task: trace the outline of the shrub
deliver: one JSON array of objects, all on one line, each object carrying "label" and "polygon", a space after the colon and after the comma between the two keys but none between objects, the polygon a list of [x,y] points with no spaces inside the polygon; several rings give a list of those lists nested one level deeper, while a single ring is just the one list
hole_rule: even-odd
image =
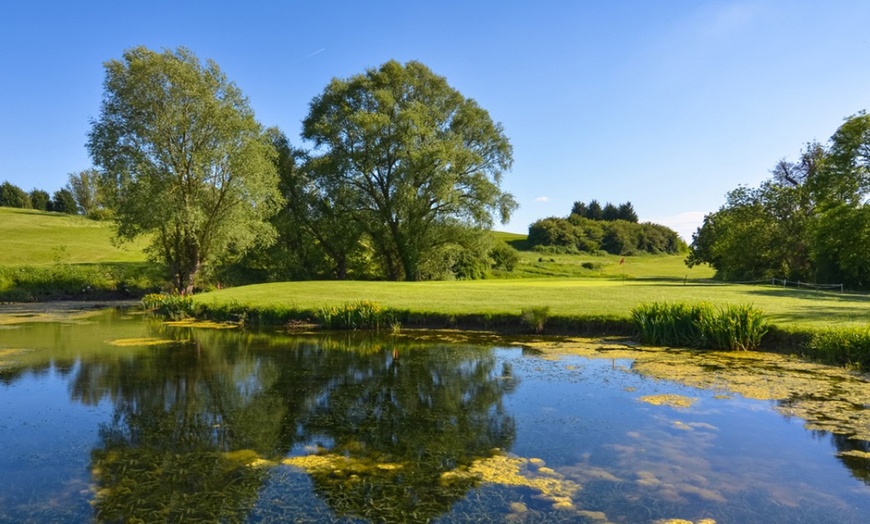
[{"label": "shrub", "polygon": [[489,255],[492,260],[492,265],[494,269],[509,271],[513,271],[519,261],[519,252],[514,248],[503,242],[497,242],[490,251]]},{"label": "shrub", "polygon": [[521,314],[521,321],[530,328],[534,333],[539,334],[543,332],[544,326],[550,315],[550,310],[549,306],[541,306],[537,307],[531,307],[522,309]]},{"label": "shrub", "polygon": [[706,303],[691,305],[679,303],[648,303],[639,305],[631,311],[631,317],[642,342],[660,345],[712,349],[751,350],[756,349],[767,330],[763,312],[749,305],[729,305],[722,308],[716,308]]}]

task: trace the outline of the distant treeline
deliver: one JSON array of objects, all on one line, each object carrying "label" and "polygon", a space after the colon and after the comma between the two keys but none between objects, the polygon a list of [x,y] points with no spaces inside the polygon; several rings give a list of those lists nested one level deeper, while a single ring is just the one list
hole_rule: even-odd
[{"label": "distant treeline", "polygon": [[632,255],[642,253],[665,254],[674,254],[685,252],[687,247],[677,233],[663,225],[651,223],[640,223],[631,203],[627,202],[618,206],[608,203],[602,207],[595,199],[587,204],[583,202],[575,202],[568,218],[552,217],[539,220],[529,226],[528,244],[537,249],[552,249],[565,252],[586,252],[593,253],[601,251],[618,255]]},{"label": "distant treeline", "polygon": [[92,169],[68,174],[68,184],[50,195],[47,191],[35,188],[28,192],[6,180],[0,186],[0,207],[5,207],[57,212],[71,214],[81,214],[94,219],[102,219],[107,218],[111,215],[102,203],[98,189],[98,173]]}]

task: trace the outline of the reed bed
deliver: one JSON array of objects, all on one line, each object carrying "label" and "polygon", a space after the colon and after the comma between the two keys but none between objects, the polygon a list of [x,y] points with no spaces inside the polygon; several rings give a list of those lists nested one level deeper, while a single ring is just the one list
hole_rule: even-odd
[{"label": "reed bed", "polygon": [[730,304],[720,307],[716,307],[708,303],[690,304],[653,302],[639,305],[631,311],[631,317],[636,327],[639,339],[644,343],[668,346],[710,349],[745,350],[753,350],[759,347],[768,327],[762,311],[750,305],[736,305]]}]

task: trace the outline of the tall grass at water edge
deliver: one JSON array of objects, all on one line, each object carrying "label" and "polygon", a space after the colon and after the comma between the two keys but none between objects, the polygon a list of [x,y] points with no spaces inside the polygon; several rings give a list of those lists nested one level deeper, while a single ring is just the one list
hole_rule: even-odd
[{"label": "tall grass at water edge", "polygon": [[336,306],[318,308],[315,312],[315,320],[325,329],[378,329],[389,326],[394,327],[398,325],[398,320],[394,311],[382,307],[377,303],[369,301],[360,301]]},{"label": "tall grass at water edge", "polygon": [[807,355],[814,359],[855,369],[861,371],[870,371],[870,326],[858,327],[830,328],[814,332],[807,344]]},{"label": "tall grass at water edge", "polygon": [[382,307],[377,302],[365,301],[357,301],[335,306],[328,306],[307,310],[292,308],[256,308],[233,302],[216,305],[196,304],[192,296],[173,294],[150,294],[143,297],[142,304],[144,309],[175,319],[191,317],[204,318],[225,322],[231,322],[247,325],[274,325],[298,322],[313,323],[322,329],[335,330],[361,330],[366,329],[377,330],[384,328],[397,329],[402,312]]},{"label": "tall grass at water edge", "polygon": [[631,311],[631,317],[641,342],[665,346],[736,350],[753,350],[758,348],[768,327],[762,311],[750,305],[728,305],[721,307],[715,307],[707,303],[694,304],[653,302],[639,305]]}]

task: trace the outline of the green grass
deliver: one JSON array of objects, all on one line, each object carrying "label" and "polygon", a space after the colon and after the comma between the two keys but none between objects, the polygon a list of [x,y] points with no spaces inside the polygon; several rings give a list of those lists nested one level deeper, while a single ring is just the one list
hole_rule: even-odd
[{"label": "green grass", "polygon": [[0,207],[0,301],[25,301],[67,299],[99,299],[141,295],[145,291],[155,289],[159,284],[159,277],[147,262],[143,250],[144,242],[128,244],[118,247],[112,243],[113,233],[111,223],[99,222],[75,215]]},{"label": "green grass", "polygon": [[[521,251],[519,263],[512,272],[494,272],[494,278],[539,278],[546,277],[569,278],[644,279],[692,280],[711,279],[714,275],[714,270],[707,266],[688,268],[684,263],[685,255],[651,255],[629,256],[578,254],[580,255],[543,253],[532,251]],[[584,268],[584,264],[593,266],[595,269]]]},{"label": "green grass", "polygon": [[143,252],[144,242],[123,245],[119,247],[112,244],[113,233],[109,222],[99,222],[75,215],[0,207],[0,266],[31,266],[50,265],[58,262],[72,264],[100,264],[142,262],[147,258]]},{"label": "green grass", "polygon": [[313,281],[261,284],[221,290],[195,296],[196,303],[218,305],[232,303],[260,308],[287,308],[307,310],[365,300],[376,302],[384,307],[416,312],[449,315],[518,315],[525,308],[548,306],[551,316],[576,317],[608,317],[629,318],[631,310],[642,303],[655,302],[709,303],[718,306],[733,304],[750,304],[763,311],[772,323],[796,329],[851,325],[866,325],[870,320],[870,296],[810,291],[767,286],[684,283],[672,280],[547,279],[414,282]]}]

